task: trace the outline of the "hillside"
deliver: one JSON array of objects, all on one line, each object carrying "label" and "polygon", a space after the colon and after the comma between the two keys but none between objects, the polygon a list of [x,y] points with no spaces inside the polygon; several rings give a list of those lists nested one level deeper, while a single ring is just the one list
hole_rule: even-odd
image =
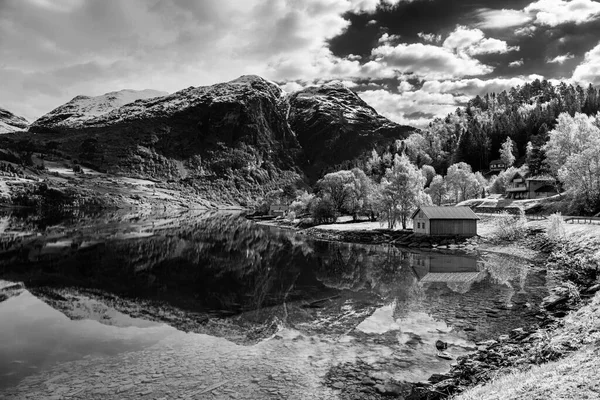
[{"label": "hillside", "polygon": [[5,109],[0,107],[0,134],[3,134],[11,132],[23,131],[25,129],[29,126],[29,122],[24,118],[16,115],[9,111]]},{"label": "hillside", "polygon": [[357,160],[364,160],[373,148],[379,148],[387,146],[396,140],[405,138],[417,129],[397,124],[378,114],[376,110],[363,101],[357,94],[340,83],[334,83],[315,87],[309,87],[289,95],[287,101],[289,105],[289,122],[305,152],[307,158],[306,173],[313,181],[326,173],[356,166]]},{"label": "hillside", "polygon": [[374,147],[387,146],[406,135],[412,128],[400,126],[379,115],[353,92],[340,85],[327,85],[287,95],[275,84],[256,76],[243,76],[229,82],[200,87],[191,87],[169,95],[155,97],[159,91],[119,91],[95,97],[79,96],[35,121],[27,134],[5,140],[3,147],[13,149],[13,155],[3,157],[8,161],[19,155],[25,158],[25,164],[35,164],[38,170],[54,163],[61,163],[63,169],[78,163],[101,174],[96,177],[126,176],[170,184],[169,189],[183,190],[215,204],[250,206],[271,190],[286,187],[302,188],[325,173],[343,166],[356,166]]},{"label": "hillside", "polygon": [[110,92],[103,95],[93,97],[80,95],[67,102],[41,117],[32,123],[29,131],[36,132],[42,132],[61,131],[61,129],[70,129],[82,126],[95,118],[108,113],[130,103],[141,100],[164,96],[169,93],[153,90],[132,90],[126,89],[120,91]]}]

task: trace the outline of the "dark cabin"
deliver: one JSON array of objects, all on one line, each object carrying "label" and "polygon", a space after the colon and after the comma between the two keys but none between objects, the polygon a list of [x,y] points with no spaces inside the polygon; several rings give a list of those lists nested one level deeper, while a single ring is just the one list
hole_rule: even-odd
[{"label": "dark cabin", "polygon": [[443,207],[429,206],[419,208],[412,214],[413,225],[413,229],[416,234],[434,236],[462,236],[469,237],[477,235],[477,220],[480,218],[468,207]]}]

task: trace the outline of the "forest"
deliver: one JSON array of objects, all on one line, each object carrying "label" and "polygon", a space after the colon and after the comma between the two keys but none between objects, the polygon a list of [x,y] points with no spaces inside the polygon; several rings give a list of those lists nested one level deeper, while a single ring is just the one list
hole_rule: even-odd
[{"label": "forest", "polygon": [[[446,117],[433,120],[426,129],[414,133],[404,140],[398,140],[386,149],[373,149],[370,157],[352,169],[332,172],[317,182],[312,193],[287,189],[274,192],[266,195],[266,205],[275,202],[290,202],[293,214],[311,214],[317,222],[333,221],[338,215],[347,214],[355,216],[364,215],[386,221],[390,229],[399,224],[404,228],[411,213],[418,205],[435,204],[454,204],[467,199],[485,197],[490,194],[504,194],[507,183],[516,172],[529,176],[551,178],[567,200],[564,211],[572,214],[593,215],[600,211],[600,102],[597,88],[590,84],[587,88],[562,83],[555,85],[548,81],[536,80],[500,93],[490,93],[472,98],[465,107],[458,109]],[[501,159],[506,168],[497,175],[489,173],[490,161]]]}]

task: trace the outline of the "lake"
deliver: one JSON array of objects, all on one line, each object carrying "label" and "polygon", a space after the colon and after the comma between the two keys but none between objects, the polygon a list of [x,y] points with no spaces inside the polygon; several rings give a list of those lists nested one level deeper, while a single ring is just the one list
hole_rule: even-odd
[{"label": "lake", "polygon": [[[481,252],[419,251],[387,245],[362,245],[314,240],[290,230],[257,225],[237,213],[221,212],[154,214],[116,212],[111,214],[46,216],[6,213],[0,219],[0,394],[42,393],[49,388],[63,394],[73,392],[73,397],[106,394],[106,379],[124,379],[121,369],[136,360],[150,370],[142,376],[172,372],[171,378],[184,380],[177,386],[183,388],[195,372],[196,391],[228,376],[236,381],[205,393],[220,398],[239,393],[305,398],[335,396],[335,391],[323,386],[323,376],[338,365],[367,365],[376,377],[413,381],[424,381],[433,373],[444,373],[454,361],[437,358],[434,344],[438,339],[448,343],[448,353],[455,358],[476,348],[475,341],[488,339],[536,322],[537,305],[547,293],[544,274],[531,268],[531,262],[518,257]],[[131,379],[133,390],[150,387],[155,383]],[[153,393],[172,394],[162,379]],[[167,354],[176,354],[174,365],[160,359]],[[115,394],[123,387],[115,384]]]}]

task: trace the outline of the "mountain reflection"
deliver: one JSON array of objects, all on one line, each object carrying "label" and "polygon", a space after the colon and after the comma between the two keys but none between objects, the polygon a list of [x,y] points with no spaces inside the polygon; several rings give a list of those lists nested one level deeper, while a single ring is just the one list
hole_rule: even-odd
[{"label": "mountain reflection", "polygon": [[455,310],[461,310],[467,297],[471,303],[468,308],[496,307],[497,303],[528,301],[533,294],[524,289],[528,283],[540,287],[539,277],[531,276],[517,263],[507,264],[495,259],[489,263],[475,256],[409,251],[392,246],[363,245],[317,241],[287,230],[255,225],[237,213],[208,213],[159,216],[125,214],[84,216],[53,224],[31,223],[26,216],[7,216],[2,219],[0,241],[0,278],[24,283],[31,292],[56,300],[52,305],[66,309],[64,296],[48,290],[70,288],[143,301],[147,304],[164,304],[182,311],[215,317],[242,316],[253,323],[260,323],[275,316],[289,325],[307,327],[306,323],[323,320],[318,327],[340,333],[361,321],[342,323],[340,317],[350,309],[358,319],[368,317],[377,307],[393,303],[393,313],[397,319],[413,311],[426,312],[460,327],[464,320],[455,319]]}]

